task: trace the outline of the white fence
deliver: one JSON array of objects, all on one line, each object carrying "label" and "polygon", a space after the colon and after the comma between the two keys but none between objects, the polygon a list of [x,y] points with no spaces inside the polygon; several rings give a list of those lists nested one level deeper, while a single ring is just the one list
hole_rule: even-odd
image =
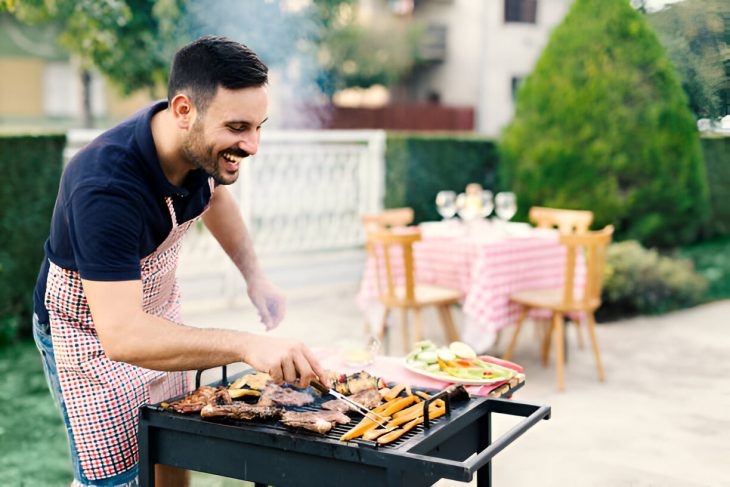
[{"label": "white fence", "polygon": [[[334,131],[264,131],[258,154],[244,161],[239,180],[229,188],[237,200],[255,244],[256,249],[266,267],[287,264],[295,271],[299,262],[307,261],[309,266],[323,255],[339,253],[338,266],[353,270],[358,269],[362,259],[353,249],[361,247],[364,241],[360,214],[382,210],[384,191],[384,167],[385,133],[381,131]],[[192,290],[193,297],[210,298],[225,302],[242,294],[242,280],[214,239],[201,224],[186,237],[179,274],[183,286]],[[69,132],[66,160],[97,135],[99,131],[80,130]],[[349,252],[355,257],[342,259]],[[297,281],[308,281],[300,276]]]}]

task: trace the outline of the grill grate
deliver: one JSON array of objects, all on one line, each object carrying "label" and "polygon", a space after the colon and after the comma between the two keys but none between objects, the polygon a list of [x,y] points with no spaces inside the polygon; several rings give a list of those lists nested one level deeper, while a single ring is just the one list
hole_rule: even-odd
[{"label": "grill grate", "polygon": [[[238,427],[255,428],[263,427],[310,436],[316,438],[325,438],[340,442],[340,438],[364,417],[356,412],[347,412],[346,414],[352,421],[347,424],[335,424],[331,430],[323,434],[305,429],[288,426],[279,420],[265,419],[246,420],[222,417],[207,419],[193,415],[197,419],[205,422],[220,423]],[[372,440],[365,440],[361,438],[347,441],[374,448],[397,448],[424,431],[424,425],[420,424],[405,433],[399,438],[384,445]],[[321,405],[325,402],[336,398],[329,396],[321,396],[311,389],[306,389],[315,398],[314,402],[303,406],[275,406],[287,411],[304,412],[316,412],[322,410]],[[181,414],[166,409],[159,405],[155,405],[154,407],[169,414],[176,415]],[[413,392],[420,391],[432,395],[435,391],[425,389],[413,388]],[[430,424],[435,425],[439,424],[444,416],[434,419],[430,419]],[[171,402],[183,398],[186,394],[171,399],[165,402]],[[227,384],[228,380],[224,379],[221,383],[212,384],[215,386]],[[241,400],[233,400],[237,403]],[[230,378],[235,381],[236,377]]]}]

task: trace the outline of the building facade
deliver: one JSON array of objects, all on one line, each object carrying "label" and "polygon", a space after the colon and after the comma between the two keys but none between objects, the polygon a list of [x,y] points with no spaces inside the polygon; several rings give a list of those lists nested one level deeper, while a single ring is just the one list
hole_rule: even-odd
[{"label": "building facade", "polygon": [[422,0],[414,2],[411,14],[414,20],[425,25],[427,53],[441,53],[418,67],[394,92],[395,97],[417,102],[432,100],[450,106],[470,106],[476,108],[476,131],[489,136],[497,136],[511,118],[514,110],[514,97],[521,81],[532,69],[552,30],[564,17],[573,0]]}]

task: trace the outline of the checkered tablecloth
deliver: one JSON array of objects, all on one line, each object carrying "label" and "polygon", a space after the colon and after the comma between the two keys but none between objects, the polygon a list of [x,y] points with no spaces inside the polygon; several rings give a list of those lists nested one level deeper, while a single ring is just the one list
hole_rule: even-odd
[{"label": "checkered tablecloth", "polygon": [[[461,329],[461,339],[477,350],[483,351],[493,344],[496,332],[515,323],[519,313],[519,306],[509,302],[509,294],[523,290],[549,288],[561,288],[564,278],[565,248],[560,245],[557,231],[536,230],[518,237],[506,235],[493,235],[483,231],[478,234],[466,232],[456,236],[433,235],[423,232],[423,239],[414,244],[414,257],[417,283],[442,286],[460,290],[464,293],[463,310],[467,322]],[[365,310],[377,305],[378,292],[375,261],[370,257],[367,263],[358,298],[359,305]],[[398,279],[402,279],[402,256],[393,251],[394,273]],[[583,277],[579,275],[577,281],[582,281]]]}]

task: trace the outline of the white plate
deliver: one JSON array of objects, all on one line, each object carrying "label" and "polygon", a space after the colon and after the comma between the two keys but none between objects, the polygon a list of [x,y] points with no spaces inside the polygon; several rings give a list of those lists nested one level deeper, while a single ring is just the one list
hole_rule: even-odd
[{"label": "white plate", "polygon": [[[408,363],[408,356],[403,359],[403,365],[409,370],[413,372],[427,377],[445,382],[467,385],[488,385],[507,380],[510,378],[481,379],[483,380],[473,379],[466,379],[455,377],[445,374],[438,374],[420,369],[419,369]],[[517,374],[516,371],[512,377]]]}]

